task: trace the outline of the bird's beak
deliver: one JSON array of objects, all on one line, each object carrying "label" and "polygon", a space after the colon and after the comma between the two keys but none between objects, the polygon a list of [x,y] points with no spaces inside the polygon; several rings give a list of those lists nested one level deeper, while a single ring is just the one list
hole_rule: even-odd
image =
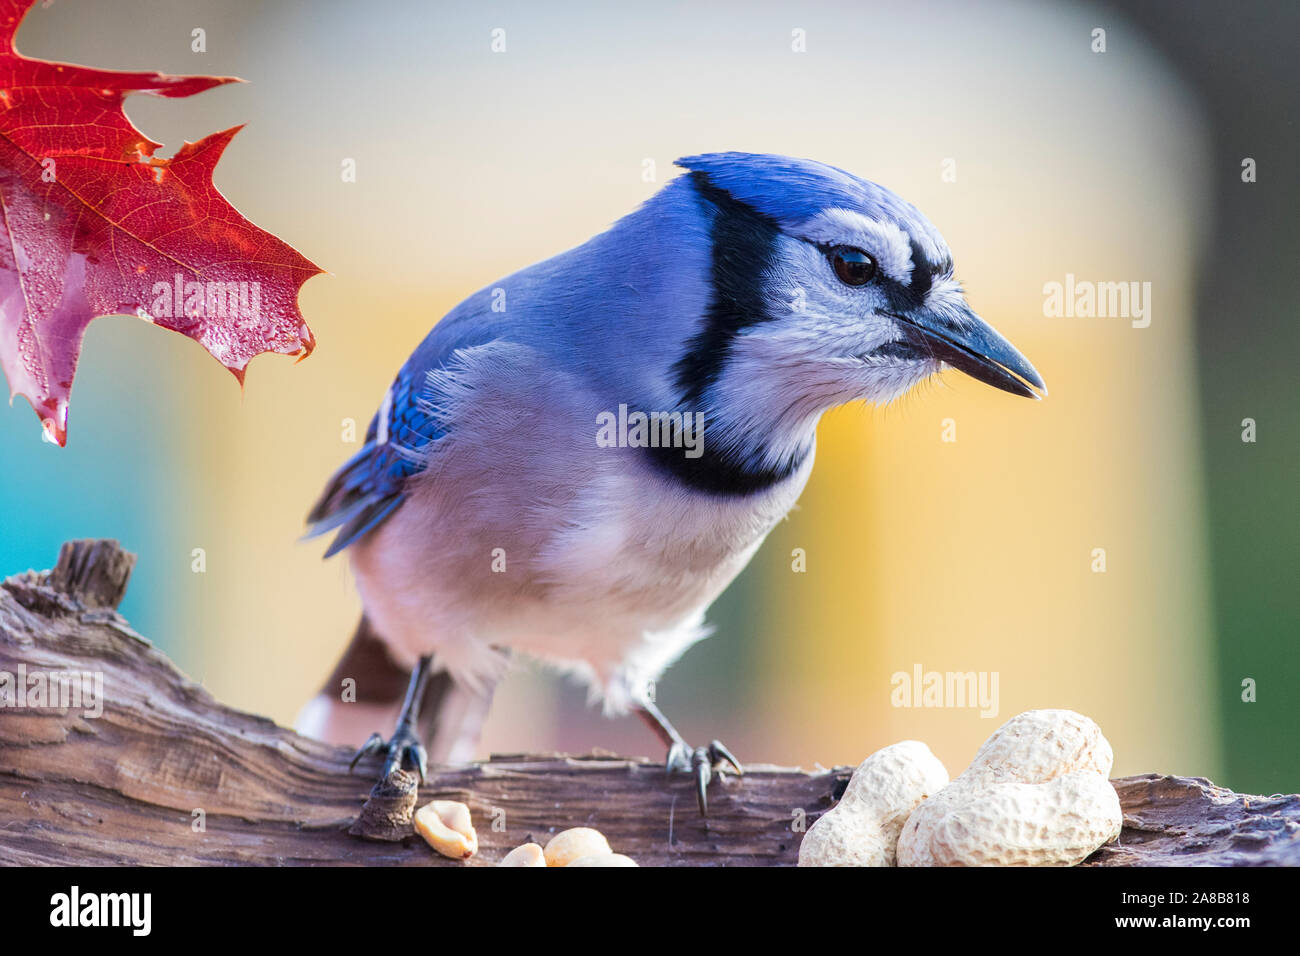
[{"label": "bird's beak", "polygon": [[906,337],[913,343],[947,365],[957,369],[984,383],[1017,395],[1039,399],[1047,394],[1045,383],[1030,362],[1006,339],[964,305],[960,310],[948,309],[939,310],[921,309],[906,315],[894,313]]}]

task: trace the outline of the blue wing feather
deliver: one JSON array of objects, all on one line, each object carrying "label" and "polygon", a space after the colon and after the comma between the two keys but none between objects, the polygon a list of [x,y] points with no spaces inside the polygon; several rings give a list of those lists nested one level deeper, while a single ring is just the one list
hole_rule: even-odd
[{"label": "blue wing feather", "polygon": [[368,426],[365,445],[335,473],[307,517],[309,538],[339,529],[324,557],[329,557],[354,544],[388,518],[406,500],[405,486],[410,477],[424,470],[439,438],[447,432],[435,419],[428,382],[430,370],[441,368],[457,351],[494,339],[501,326],[486,317],[492,314],[486,292],[480,290],[436,324],[398,372],[380,408]]},{"label": "blue wing feather", "polygon": [[413,357],[397,376],[380,410],[372,419],[363,448],[336,472],[308,517],[308,538],[339,529],[325,556],[329,557],[361,539],[395,511],[405,498],[403,490],[406,479],[424,469],[430,444],[443,434],[431,418],[427,402],[421,401],[426,374]]}]

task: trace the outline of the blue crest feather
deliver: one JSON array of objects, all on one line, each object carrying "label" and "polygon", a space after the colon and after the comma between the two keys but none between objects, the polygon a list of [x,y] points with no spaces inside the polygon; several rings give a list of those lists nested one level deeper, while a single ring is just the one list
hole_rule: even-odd
[{"label": "blue crest feather", "polygon": [[822,162],[779,155],[736,152],[721,152],[682,157],[675,164],[690,171],[705,174],[713,185],[786,228],[797,226],[829,208],[845,208],[876,218],[887,216],[904,221],[924,220],[917,209],[887,189]]}]

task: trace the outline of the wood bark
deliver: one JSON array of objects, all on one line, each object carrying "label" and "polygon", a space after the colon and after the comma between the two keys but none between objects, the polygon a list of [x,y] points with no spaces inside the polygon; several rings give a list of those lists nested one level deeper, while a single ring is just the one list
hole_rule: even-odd
[{"label": "wood bark", "polygon": [[[102,714],[88,717],[83,708],[0,707],[0,862],[14,864],[236,865],[245,864],[463,865],[436,855],[414,834],[393,842],[369,841],[348,834],[373,784],[378,761],[369,759],[349,774],[351,752],[302,737],[268,719],[226,707],[185,676],[115,611],[135,560],[113,542],[82,541],[66,544],[54,571],[19,574],[0,583],[0,672],[73,672],[102,676]],[[522,842],[540,842],[568,826],[593,826],[642,865],[794,865],[803,825],[833,806],[852,768],[808,771],[757,764],[712,786],[708,820],[698,817],[690,779],[666,776],[660,764],[601,752],[582,756],[507,754],[466,766],[433,768],[419,801],[445,797],[470,805],[481,848],[468,865],[490,865]],[[1300,795],[1238,795],[1202,779],[1149,774],[1113,780],[1126,816],[1121,839],[1093,855],[1084,865],[1300,865]]]}]

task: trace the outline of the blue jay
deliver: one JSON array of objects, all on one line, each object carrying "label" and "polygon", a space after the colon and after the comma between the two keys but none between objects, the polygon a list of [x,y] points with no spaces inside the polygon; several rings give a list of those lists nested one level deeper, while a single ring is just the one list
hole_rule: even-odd
[{"label": "blue jay", "polygon": [[[656,707],[648,690],[664,670],[705,634],[704,613],[795,503],[813,468],[816,425],[825,410],[857,399],[887,404],[948,365],[1012,394],[1036,398],[1045,384],[1028,360],[966,305],[945,240],[918,210],[890,191],[829,165],[785,156],[725,152],[683,158],[684,173],[606,232],[472,295],[436,324],[398,372],[368,430],[364,447],[336,472],[309,516],[309,534],[336,533],[326,556],[347,550],[365,612],[345,659],[299,719],[300,730],[340,742],[356,732],[355,717],[396,712],[397,730],[388,742],[375,733],[359,753],[384,752],[384,773],[403,765],[425,773],[430,751],[440,760],[466,759],[510,651],[552,663],[583,679],[609,715],[636,711],[668,748],[668,768],[694,774],[701,812],[713,769],[739,763],[720,742],[692,749]],[[372,707],[339,704],[339,679],[357,679],[357,700]]]}]

